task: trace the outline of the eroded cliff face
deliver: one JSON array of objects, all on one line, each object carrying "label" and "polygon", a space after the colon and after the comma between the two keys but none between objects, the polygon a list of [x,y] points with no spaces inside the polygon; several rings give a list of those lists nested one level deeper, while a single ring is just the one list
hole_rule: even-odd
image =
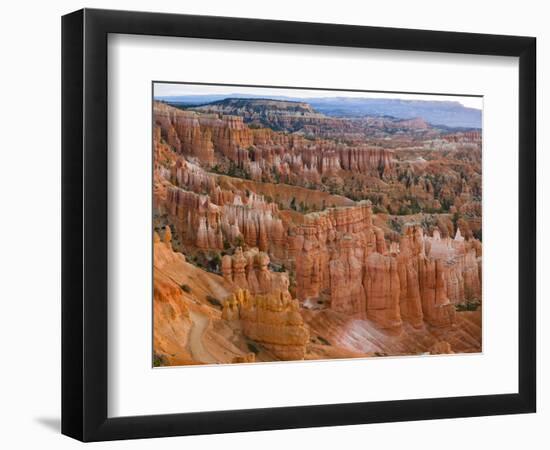
[{"label": "eroded cliff face", "polygon": [[233,255],[224,255],[222,259],[221,268],[224,279],[237,288],[245,289],[253,294],[268,294],[275,291],[288,292],[289,284],[288,274],[286,272],[282,273],[275,273],[269,270],[270,257],[264,252],[258,251],[257,247],[243,252],[239,246]]},{"label": "eroded cliff face", "polygon": [[232,295],[225,300],[222,317],[229,321],[239,321],[242,325],[244,334],[249,338],[261,344],[278,358],[285,360],[303,360],[306,354],[306,347],[309,342],[309,332],[300,313],[300,303],[291,297],[288,291],[275,290],[265,294],[252,294],[247,290],[238,289]]},{"label": "eroded cliff face", "polygon": [[324,139],[308,139],[300,135],[279,133],[267,128],[259,129],[251,129],[244,122],[243,117],[233,115],[201,114],[191,111],[183,111],[155,101],[154,108],[155,126],[159,128],[158,135],[179,154],[197,159],[203,166],[210,167],[216,164],[216,169],[229,174],[236,172],[242,173],[255,180],[284,181],[293,184],[312,183],[319,184],[324,176],[338,176],[340,172],[359,171],[363,173],[380,174],[391,173],[393,166],[392,151],[381,148],[373,148],[363,145],[351,145]]},{"label": "eroded cliff face", "polygon": [[[481,347],[481,312],[475,310],[481,302],[481,242],[475,237],[481,230],[481,177],[477,170],[479,142],[477,134],[460,133],[443,139],[428,125],[417,120],[388,122],[376,119],[326,122],[307,111],[287,110],[267,119],[286,129],[296,125],[324,138],[309,138],[302,134],[247,125],[264,121],[237,111],[189,111],[154,103],[154,225],[156,229],[154,249],[155,346],[164,364],[219,363],[371,356],[397,354],[479,351]],[[383,130],[381,137],[397,129],[392,145],[354,136],[361,129]],[[443,145],[437,156],[424,157],[435,150],[417,150],[421,146]],[[414,208],[427,208],[432,213],[412,212]],[[328,136],[339,132],[346,140]],[[304,114],[301,123],[296,115]]]},{"label": "eroded cliff face", "polygon": [[[202,364],[304,359],[309,338],[309,333],[300,313],[299,302],[291,298],[287,288],[288,282],[282,273],[271,273],[266,267],[266,255],[257,251],[245,256],[241,252],[233,257],[236,267],[236,277],[224,277],[202,270],[187,262],[184,256],[172,248],[170,228],[166,228],[161,235],[154,233],[154,343],[155,357],[163,365]],[[252,281],[251,274],[246,280],[246,261],[240,257],[249,257],[257,264],[250,272],[257,268],[258,276]],[[245,269],[240,280],[238,267]],[[255,293],[250,293],[249,288],[255,289]],[[241,281],[245,289],[238,287]]]},{"label": "eroded cliff face", "polygon": [[[419,209],[457,212],[466,216],[479,216],[481,212],[481,162],[480,141],[466,133],[440,136],[425,123],[416,119],[389,123],[382,118],[346,119],[323,118],[312,134],[275,131],[269,128],[251,128],[245,121],[246,116],[224,115],[228,111],[241,114],[243,109],[208,107],[210,113],[200,112],[202,108],[195,110],[181,110],[155,101],[155,125],[159,139],[184,157],[217,173],[267,183],[280,183],[309,188],[354,199],[369,198],[378,208],[393,214],[412,213]],[[334,120],[342,126],[343,134],[322,138],[321,130],[332,126]],[[365,139],[367,135],[349,131],[355,130],[385,130],[383,136]],[[473,233],[479,233],[480,221],[469,221]],[[429,133],[420,140],[419,129]],[[434,153],[436,147],[443,149]],[[324,209],[319,203],[316,208]]]},{"label": "eroded cliff face", "polygon": [[417,226],[407,227],[398,244],[394,243],[388,250],[382,230],[372,224],[372,207],[367,203],[355,207],[336,209],[312,215],[306,223],[296,228],[294,236],[290,236],[289,253],[296,262],[296,290],[298,299],[322,298],[324,294],[330,294],[330,307],[336,311],[354,315],[360,318],[367,317],[385,328],[399,329],[403,319],[415,327],[422,327],[424,320],[435,326],[449,326],[454,324],[454,304],[464,302],[466,292],[469,298],[481,298],[480,259],[476,254],[479,249],[472,240],[467,246],[458,232],[456,238],[441,240],[437,231],[433,238],[425,237],[421,228]]}]

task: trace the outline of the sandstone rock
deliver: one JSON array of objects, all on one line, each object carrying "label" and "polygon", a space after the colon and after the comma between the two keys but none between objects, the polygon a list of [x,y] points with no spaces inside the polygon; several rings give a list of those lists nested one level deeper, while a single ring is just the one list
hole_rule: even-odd
[{"label": "sandstone rock", "polygon": [[447,296],[445,280],[448,269],[442,260],[424,259],[419,260],[419,267],[420,287],[424,319],[433,326],[451,326],[455,321],[455,307],[449,300]]},{"label": "sandstone rock", "polygon": [[[294,230],[294,236],[289,237],[288,252],[290,258],[296,260],[296,281],[297,295],[300,300],[319,297],[323,290],[329,290],[333,293],[340,292],[342,287],[347,283],[347,291],[351,287],[352,292],[362,297],[361,277],[352,279],[351,275],[357,273],[357,260],[362,261],[371,251],[375,251],[377,247],[376,231],[372,224],[372,213],[370,204],[365,202],[356,207],[342,208],[331,208],[319,213],[311,213],[306,216],[306,222]],[[356,306],[346,306],[340,297],[335,304],[338,309],[358,312]],[[361,298],[356,298],[355,303],[361,303]]]},{"label": "sandstone rock", "polygon": [[376,252],[370,254],[367,258],[363,283],[365,288],[367,303],[367,317],[377,323],[383,328],[395,329],[399,329],[402,323],[400,311],[400,290],[399,277],[396,259],[390,256],[384,256]]},{"label": "sandstone rock", "polygon": [[420,235],[409,227],[401,238],[399,245],[399,252],[397,256],[397,260],[400,285],[400,309],[402,319],[410,323],[415,327],[418,328],[423,326],[423,315],[420,294],[418,267],[418,261],[422,256],[423,247],[422,243],[418,241]]},{"label": "sandstone rock", "polygon": [[446,290],[447,296],[452,303],[461,303],[467,300],[481,299],[481,278],[480,265],[481,245],[479,241],[472,239],[465,241],[460,232],[459,227],[454,239],[448,238],[441,238],[438,232],[434,231],[433,237],[425,237],[429,251],[427,255],[431,258],[444,261],[447,268],[445,276]]},{"label": "sandstone rock", "polygon": [[[267,129],[251,130],[244,122],[241,116],[226,114],[229,110],[216,108],[209,106],[196,108],[196,110],[215,113],[207,114],[180,110],[155,101],[154,106],[155,125],[160,129],[160,136],[179,153],[195,157],[208,167],[214,164],[216,150],[239,166],[247,169],[258,181],[264,172],[284,174],[287,167],[293,167],[293,174],[308,181],[319,183],[322,176],[338,175],[342,171],[359,171],[374,174],[385,174],[393,171],[393,154],[389,149],[336,144],[332,141],[317,139],[313,142],[300,136],[277,133]],[[320,119],[323,123],[339,124],[339,119],[328,119],[314,113],[315,121]],[[278,126],[288,126],[287,116]],[[253,149],[254,161],[250,160],[250,149]],[[299,120],[309,120],[302,115]],[[242,115],[242,109],[237,112]]]},{"label": "sandstone rock", "polygon": [[444,341],[440,341],[436,343],[429,349],[430,354],[436,355],[443,354],[450,354],[454,353],[451,346],[448,342]]},{"label": "sandstone rock", "polygon": [[202,162],[208,165],[212,164],[214,160],[214,151],[209,129],[202,131],[196,114],[188,111],[183,111],[155,101],[154,108],[155,123],[161,129],[161,135],[177,152],[196,157]]},{"label": "sandstone rock", "polygon": [[171,243],[172,235],[171,230],[169,226],[166,226],[165,228],[163,242],[167,245],[171,247]]},{"label": "sandstone rock", "polygon": [[288,292],[275,291],[265,295],[252,295],[248,290],[238,290],[225,300],[222,315],[229,320],[240,320],[245,336],[259,343],[278,358],[284,360],[297,360],[304,359],[307,345],[309,341],[309,333],[300,314],[298,301],[291,298]]},{"label": "sandstone rock", "polygon": [[[154,207],[161,226],[167,219],[173,228],[166,228],[162,238],[154,233],[155,263],[162,266],[185,257],[170,250],[174,239],[174,247],[209,252],[234,251],[220,260],[224,283],[233,288],[249,291],[225,302],[221,317],[227,321],[241,320],[248,334],[279,355],[301,354],[301,350],[286,348],[295,328],[273,328],[281,316],[290,321],[294,301],[287,300],[290,280],[291,291],[302,304],[320,306],[352,320],[365,320],[372,327],[399,332],[403,321],[410,323],[417,333],[451,329],[458,323],[453,304],[481,299],[481,242],[474,238],[481,229],[481,175],[475,164],[481,161],[479,134],[457,133],[443,138],[419,119],[397,121],[384,118],[364,118],[352,121],[322,116],[305,108],[302,116],[286,106],[260,116],[256,111],[210,107],[184,111],[154,102]],[[420,226],[402,226],[407,221],[419,222],[418,216],[401,212],[400,207],[441,209],[444,205],[446,214],[435,214],[425,229],[436,228],[428,237]],[[356,202],[350,198],[372,198],[377,194],[379,211],[400,214],[403,218],[393,230],[389,230],[388,217],[374,221],[370,202]],[[431,136],[427,143],[445,151],[417,150],[422,137]],[[300,131],[284,133],[257,127],[264,124]],[[278,267],[286,266],[288,273],[276,273],[269,270],[271,260]],[[324,192],[318,189],[346,194],[349,198]],[[391,142],[383,140],[392,129]],[[449,350],[440,344],[434,351]],[[356,184],[364,190],[349,191]],[[289,341],[280,341],[277,332]],[[272,306],[280,315],[272,315]]]},{"label": "sandstone rock", "polygon": [[237,356],[233,358],[232,363],[251,363],[255,362],[255,354],[253,353],[249,353],[243,356]]},{"label": "sandstone rock", "polygon": [[355,248],[355,244],[350,234],[343,238],[341,246],[342,254],[337,258],[330,260],[329,264],[329,268],[331,291],[331,308],[337,311],[346,313],[361,318],[365,318],[367,313],[365,290],[363,284],[363,260],[364,250]]}]

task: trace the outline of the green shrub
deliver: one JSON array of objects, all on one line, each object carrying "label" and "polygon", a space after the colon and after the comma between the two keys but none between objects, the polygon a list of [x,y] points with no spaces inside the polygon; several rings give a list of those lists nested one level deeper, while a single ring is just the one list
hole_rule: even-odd
[{"label": "green shrub", "polygon": [[286,272],[286,266],[283,264],[279,265],[274,263],[270,263],[269,265],[269,269],[273,272],[276,272],[281,273]]},{"label": "green shrub", "polygon": [[473,231],[473,236],[480,241],[482,241],[482,230],[481,229]]},{"label": "green shrub", "polygon": [[479,307],[481,304],[481,302],[477,300],[467,300],[467,301],[463,303],[457,304],[455,306],[456,311],[460,312],[465,311],[476,311]]},{"label": "green shrub", "polygon": [[187,293],[191,293],[192,290],[190,286],[186,284],[183,284],[180,286],[183,291]]},{"label": "green shrub", "polygon": [[290,206],[289,204],[290,209],[297,211],[296,199],[297,198],[293,197],[290,202]]},{"label": "green shrub", "polygon": [[216,253],[209,255],[208,260],[207,267],[209,271],[216,273],[218,273],[220,269],[221,265],[221,258],[220,254]]},{"label": "green shrub", "polygon": [[235,239],[235,246],[238,247],[243,247],[245,244],[244,238],[242,234],[239,234]]},{"label": "green shrub", "polygon": [[222,308],[222,303],[216,298],[210,295],[207,295],[206,298],[207,301],[214,306],[220,308]]},{"label": "green shrub", "polygon": [[402,226],[401,222],[397,219],[393,218],[395,219],[391,219],[388,224],[391,229],[395,232],[400,234],[402,231]]},{"label": "green shrub", "polygon": [[260,351],[255,344],[251,343],[252,342],[247,342],[247,346],[249,350],[250,351],[254,353],[254,354],[258,354]]},{"label": "green shrub", "polygon": [[412,212],[405,204],[401,205],[399,209],[397,214],[400,215],[408,215],[412,214]]},{"label": "green shrub", "polygon": [[166,365],[166,363],[163,356],[155,353],[153,355],[153,367],[160,367]]}]

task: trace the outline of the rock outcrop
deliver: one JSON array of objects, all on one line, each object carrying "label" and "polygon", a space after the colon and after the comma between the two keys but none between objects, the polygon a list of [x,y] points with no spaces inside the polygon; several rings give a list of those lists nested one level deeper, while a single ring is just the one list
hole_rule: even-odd
[{"label": "rock outcrop", "polygon": [[400,243],[395,249],[399,276],[400,288],[400,307],[401,317],[408,322],[415,328],[419,328],[423,326],[424,313],[422,307],[419,276],[419,260],[425,258],[423,236],[421,230],[409,227],[400,239]]},{"label": "rock outcrop", "polygon": [[[356,271],[356,266],[363,262],[368,253],[379,249],[384,251],[385,244],[380,239],[382,235],[377,235],[372,223],[372,211],[370,206],[366,201],[356,207],[344,208],[331,208],[319,213],[306,214],[304,223],[294,228],[288,236],[288,249],[289,257],[295,261],[296,273],[296,290],[298,298],[302,300],[312,297],[319,297],[324,290],[330,290],[336,294],[340,287],[356,291],[360,291],[361,277],[351,278]],[[353,307],[337,300],[335,307],[349,312],[360,313],[359,306]]]},{"label": "rock outcrop", "polygon": [[233,255],[225,255],[222,259],[222,271],[224,279],[238,288],[249,290],[253,294],[266,294],[276,291],[288,291],[289,282],[287,273],[274,273],[269,270],[270,257],[264,252],[260,252],[255,248],[243,252],[241,247],[237,247]]},{"label": "rock outcrop", "polygon": [[367,257],[365,266],[363,284],[365,287],[367,302],[367,317],[385,328],[395,329],[401,327],[402,323],[400,309],[400,290],[399,277],[396,259],[390,256],[385,256],[379,253],[373,252]]},{"label": "rock outcrop", "polygon": [[225,191],[219,191],[215,195],[199,194],[169,185],[166,190],[166,197],[164,210],[169,216],[182,241],[199,249],[223,250],[227,244],[238,245],[246,244],[250,247],[257,247],[263,251],[271,251],[276,254],[280,254],[285,232],[285,228],[275,204],[265,202],[262,196],[251,193],[245,198],[238,195],[225,195]]},{"label": "rock outcrop", "polygon": [[481,247],[480,242],[474,239],[466,240],[461,236],[460,229],[458,229],[454,239],[449,237],[445,238],[441,238],[440,233],[435,229],[432,237],[425,237],[427,253],[429,257],[440,260],[444,263],[446,272],[445,276],[446,292],[448,299],[453,303],[460,303],[466,300],[470,301],[481,299]]},{"label": "rock outcrop", "polygon": [[243,363],[261,361],[480,351],[481,345],[482,252],[481,243],[481,133],[443,131],[417,118],[402,120],[385,117],[328,117],[313,110],[307,103],[260,99],[234,99],[191,108],[175,107],[154,101],[153,147],[154,275],[155,352],[168,364],[209,363]]},{"label": "rock outcrop", "polygon": [[375,174],[389,174],[393,169],[393,154],[391,150],[370,147],[363,145],[350,145],[322,139],[307,139],[301,135],[277,133],[269,129],[250,129],[241,116],[223,114],[224,108],[219,113],[201,114],[188,110],[184,111],[155,101],[154,108],[155,122],[159,140],[163,140],[179,154],[194,158],[207,167],[213,166],[219,158],[217,154],[243,170],[255,179],[260,180],[266,176],[270,178],[280,177],[288,181],[300,184],[304,181],[320,183],[322,176],[338,175],[339,171],[358,171]]},{"label": "rock outcrop", "polygon": [[309,338],[309,333],[299,312],[300,306],[298,300],[293,300],[288,292],[275,291],[265,295],[261,294],[253,295],[247,290],[239,289],[224,301],[222,316],[225,320],[234,321],[240,321],[245,335],[250,339],[259,343],[279,359],[288,360],[299,360],[304,359]]},{"label": "rock outcrop", "polygon": [[372,320],[384,328],[399,329],[403,320],[420,329],[425,321],[434,326],[450,326],[454,324],[455,309],[454,304],[464,300],[467,291],[467,298],[481,298],[480,261],[476,255],[477,246],[473,242],[467,245],[458,232],[454,239],[441,240],[437,231],[432,238],[425,238],[422,229],[418,226],[407,227],[399,243],[394,243],[389,253],[382,231],[373,225],[371,206],[367,203],[355,208],[329,209],[325,213],[310,215],[310,220],[295,230],[295,236],[289,237],[289,250],[296,262],[297,297],[301,300],[323,297],[324,292],[330,292],[330,307],[337,311]]}]

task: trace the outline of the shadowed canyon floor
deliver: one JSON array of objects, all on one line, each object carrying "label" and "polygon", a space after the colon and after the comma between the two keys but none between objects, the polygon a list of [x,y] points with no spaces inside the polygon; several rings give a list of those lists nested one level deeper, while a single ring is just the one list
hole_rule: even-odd
[{"label": "shadowed canyon floor", "polygon": [[434,126],[421,119],[397,119],[390,117],[330,117],[315,111],[308,103],[271,100],[228,99],[198,106],[177,107],[154,101],[154,366],[236,363],[481,352],[481,270],[481,131]]}]

